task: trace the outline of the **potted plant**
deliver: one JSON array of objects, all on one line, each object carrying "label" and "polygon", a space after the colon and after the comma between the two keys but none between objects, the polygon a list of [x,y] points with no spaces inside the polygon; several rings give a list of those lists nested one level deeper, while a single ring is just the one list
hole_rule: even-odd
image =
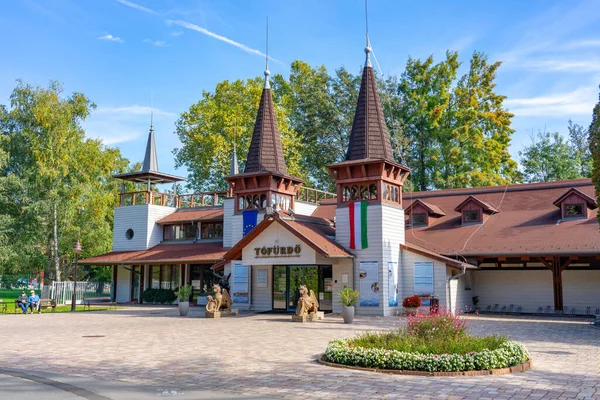
[{"label": "potted plant", "polygon": [[359,292],[352,289],[346,287],[340,291],[340,302],[342,305],[342,314],[344,323],[351,324],[353,321],[355,312],[355,308],[354,306],[359,296]]},{"label": "potted plant", "polygon": [[411,315],[416,315],[418,310],[418,307],[420,307],[422,303],[420,297],[413,295],[415,296],[405,297],[402,304],[405,310],[406,314]]},{"label": "potted plant", "polygon": [[185,285],[180,287],[176,294],[179,300],[178,305],[180,316],[187,316],[189,311],[189,298],[192,292],[192,287],[189,285]]}]

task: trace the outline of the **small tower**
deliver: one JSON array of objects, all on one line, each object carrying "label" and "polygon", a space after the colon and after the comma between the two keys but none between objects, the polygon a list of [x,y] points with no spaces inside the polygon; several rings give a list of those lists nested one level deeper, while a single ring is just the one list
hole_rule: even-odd
[{"label": "small tower", "polygon": [[[377,89],[375,76],[370,60],[371,47],[367,34],[366,58],[357,105],[345,161],[328,166],[329,172],[336,183],[337,191],[336,228],[336,241],[348,248],[355,254],[354,282],[361,282],[360,271],[368,264],[372,268],[377,261],[378,275],[376,280],[377,294],[368,303],[361,298],[358,311],[364,314],[391,315],[393,311],[388,303],[388,267],[395,262],[399,262],[400,244],[404,244],[404,212],[402,208],[402,187],[409,174],[409,169],[395,161],[393,157],[391,143]],[[365,289],[355,288],[364,293]]]},{"label": "small tower", "polygon": [[251,141],[243,173],[233,174],[227,177],[230,192],[233,199],[233,204],[226,202],[225,206],[224,237],[224,247],[231,247],[241,239],[243,234],[240,214],[248,210],[258,210],[259,214],[265,214],[267,210],[278,211],[293,210],[297,187],[302,183],[301,179],[288,175],[273,103],[269,80],[268,59],[268,45],[266,67],[264,72],[265,80]]},{"label": "small tower", "polygon": [[162,231],[154,222],[174,212],[178,205],[174,197],[161,193],[152,191],[152,185],[184,181],[185,178],[159,172],[152,118],[143,163],[141,171],[114,175],[112,177],[126,181],[146,185],[145,190],[130,192],[125,192],[125,183],[123,183],[119,206],[115,208],[114,217],[113,242],[113,251],[145,250],[159,243],[162,239]]}]

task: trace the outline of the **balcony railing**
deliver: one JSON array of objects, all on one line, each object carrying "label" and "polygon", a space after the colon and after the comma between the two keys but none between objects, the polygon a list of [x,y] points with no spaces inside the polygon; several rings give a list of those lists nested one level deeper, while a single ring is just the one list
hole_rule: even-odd
[{"label": "balcony railing", "polygon": [[301,201],[315,203],[320,203],[320,201],[327,199],[333,199],[337,197],[336,193],[332,193],[311,188],[303,187],[302,186],[298,188],[295,199],[298,201]]},{"label": "balcony railing", "polygon": [[225,191],[178,195],[151,191],[139,191],[135,192],[128,192],[120,193],[120,205],[124,206],[150,204],[164,206],[179,208],[200,207],[207,207],[211,206],[222,205],[227,192]]}]

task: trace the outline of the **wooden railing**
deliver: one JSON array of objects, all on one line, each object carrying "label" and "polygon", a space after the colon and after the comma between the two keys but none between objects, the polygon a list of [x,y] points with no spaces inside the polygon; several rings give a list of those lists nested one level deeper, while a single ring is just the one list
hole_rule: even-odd
[{"label": "wooden railing", "polygon": [[298,188],[295,199],[298,201],[302,201],[306,202],[317,203],[317,204],[321,201],[327,199],[333,199],[337,197],[336,193],[332,193],[315,189],[300,186],[302,187]]},{"label": "wooden railing", "polygon": [[179,208],[200,207],[204,207],[222,205],[227,192],[225,191],[178,195],[151,191],[138,191],[136,192],[128,192],[120,193],[120,205],[124,206],[150,204],[164,206]]}]

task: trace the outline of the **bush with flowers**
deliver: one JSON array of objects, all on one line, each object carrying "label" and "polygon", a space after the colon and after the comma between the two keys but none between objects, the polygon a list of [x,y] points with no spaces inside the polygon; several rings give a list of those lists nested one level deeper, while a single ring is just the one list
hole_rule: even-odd
[{"label": "bush with flowers", "polygon": [[403,307],[408,308],[408,307],[415,308],[420,307],[422,304],[420,297],[416,296],[412,296],[404,298],[402,304]]},{"label": "bush with flowers", "polygon": [[493,335],[484,337],[473,336],[468,331],[467,322],[449,313],[443,313],[432,316],[415,316],[409,318],[408,325],[395,331],[379,333],[365,333],[353,338],[337,339],[330,342],[324,355],[328,361],[340,364],[371,368],[439,372],[482,370],[510,367],[523,363],[529,359],[529,354],[524,345],[510,340],[506,337]]}]

